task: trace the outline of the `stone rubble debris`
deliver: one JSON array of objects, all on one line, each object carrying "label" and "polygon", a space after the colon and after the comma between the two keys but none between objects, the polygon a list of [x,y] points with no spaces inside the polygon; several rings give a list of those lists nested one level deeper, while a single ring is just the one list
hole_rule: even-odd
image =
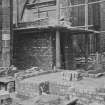
[{"label": "stone rubble debris", "polygon": [[61,71],[62,79],[70,81],[77,80],[78,80],[82,79],[81,74],[81,73],[77,71],[66,70],[62,72]]}]

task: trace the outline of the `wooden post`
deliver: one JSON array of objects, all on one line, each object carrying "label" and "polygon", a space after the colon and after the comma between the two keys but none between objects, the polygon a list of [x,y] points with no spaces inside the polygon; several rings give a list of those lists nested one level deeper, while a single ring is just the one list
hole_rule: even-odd
[{"label": "wooden post", "polygon": [[11,19],[12,15],[11,12],[12,14],[12,7],[11,9],[12,5],[12,0],[2,0],[2,14],[3,12],[2,16],[2,20],[3,18],[2,23],[2,66],[5,67],[9,67],[10,65],[10,55],[11,57],[10,50],[10,40],[11,32],[12,18]]}]

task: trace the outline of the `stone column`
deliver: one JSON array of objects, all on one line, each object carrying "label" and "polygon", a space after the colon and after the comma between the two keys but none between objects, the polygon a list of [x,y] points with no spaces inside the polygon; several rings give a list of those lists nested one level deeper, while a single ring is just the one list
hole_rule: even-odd
[{"label": "stone column", "polygon": [[60,41],[60,33],[58,29],[56,31],[56,68],[59,68],[57,69],[61,68],[61,54]]},{"label": "stone column", "polygon": [[10,54],[11,56],[10,51],[10,40],[11,32],[12,20],[11,16],[12,18],[12,0],[2,0],[2,66],[5,67],[9,67],[10,65]]},{"label": "stone column", "polygon": [[[60,32],[58,28],[56,30],[56,67],[57,69],[61,68],[61,54],[60,41]],[[56,14],[57,24],[59,27],[60,21],[59,23],[60,15],[60,0],[57,0],[56,3]]]}]

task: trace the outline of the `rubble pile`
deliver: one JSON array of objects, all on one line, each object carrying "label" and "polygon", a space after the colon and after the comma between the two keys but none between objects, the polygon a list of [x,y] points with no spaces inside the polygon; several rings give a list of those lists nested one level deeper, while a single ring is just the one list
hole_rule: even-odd
[{"label": "rubble pile", "polygon": [[45,75],[49,73],[61,72],[59,71],[61,70],[57,69],[51,71],[51,70],[44,71],[46,70],[41,69],[38,67],[33,67],[29,69],[26,69],[26,70],[16,73],[15,74],[15,78],[20,79],[24,79],[36,76],[42,75],[46,74]]},{"label": "rubble pile", "polygon": [[15,74],[15,78],[19,79],[23,79],[28,78],[33,76],[40,75],[44,73],[46,73],[46,71],[44,71],[41,69],[37,67],[32,67],[32,68],[25,70],[21,72]]},{"label": "rubble pile", "polygon": [[[22,80],[17,80],[16,86],[16,90],[18,94],[22,94],[26,96],[33,97],[40,95],[49,95],[47,94],[62,96],[69,98],[67,99],[73,99],[71,98],[77,97],[79,100],[77,105],[90,105],[94,102],[100,103],[98,104],[101,105],[105,105],[105,91],[104,80],[105,80],[104,76],[100,78],[88,78],[88,74],[89,75],[86,71],[87,78],[82,78],[82,76],[85,76],[79,71],[62,71],[60,72],[47,74],[45,75],[40,75],[39,77],[35,77],[29,78]],[[85,72],[84,73],[85,75]],[[54,79],[55,78],[57,79]]]},{"label": "rubble pile", "polygon": [[79,80],[82,79],[81,73],[77,71],[66,70],[62,72],[61,73],[63,81],[64,80],[71,81],[75,80]]},{"label": "rubble pile", "polygon": [[6,75],[6,73],[7,75],[10,68],[8,67],[0,67],[0,77],[2,77]]},{"label": "rubble pile", "polygon": [[[77,97],[80,101],[78,102],[85,105],[89,105],[88,104],[93,102],[97,102],[104,105],[105,103],[105,90],[103,87],[102,91],[103,89],[102,93],[100,90],[102,89],[98,88],[100,89],[96,88],[88,88],[90,87],[84,88],[76,87],[72,84],[68,84],[67,82],[57,83],[56,81],[54,82],[49,82],[45,87],[45,82],[41,82],[40,84],[34,85],[37,83],[26,83],[26,84],[24,83],[20,84],[20,86],[18,90],[19,95],[20,94],[23,94],[27,96],[34,97],[38,95],[42,95],[43,93],[48,94],[56,95],[61,96],[66,96],[69,98],[67,99],[72,99],[73,97]],[[41,91],[41,87],[43,88]]]},{"label": "rubble pile", "polygon": [[2,90],[1,92],[0,90],[0,105],[11,105],[12,101],[11,97],[8,91],[6,91]]}]

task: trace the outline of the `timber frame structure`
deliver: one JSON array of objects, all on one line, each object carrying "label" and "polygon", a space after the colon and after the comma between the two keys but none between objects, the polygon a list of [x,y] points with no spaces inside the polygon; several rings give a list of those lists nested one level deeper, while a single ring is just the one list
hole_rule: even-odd
[{"label": "timber frame structure", "polygon": [[[88,6],[92,3],[87,1],[89,0],[85,0],[85,4],[71,5],[71,3],[67,4],[63,4],[63,6],[61,6],[61,1],[59,0],[49,0],[41,2],[41,0],[38,2],[28,2],[28,0],[23,0],[25,1],[23,4],[23,8],[22,8],[20,13],[19,14],[19,9],[20,9],[18,5],[19,5],[19,0],[15,0],[17,3],[16,8],[15,19],[14,28],[13,26],[10,30],[11,34],[10,40],[11,44],[12,45],[8,46],[10,51],[8,56],[4,53],[6,50],[5,51],[3,50],[1,51],[4,51],[2,55],[10,57],[6,59],[4,58],[6,57],[2,57],[3,59],[3,66],[6,67],[11,66],[9,65],[14,64],[14,52],[13,52],[14,47],[13,43],[15,43],[13,40],[15,36],[15,34],[22,34],[33,33],[37,33],[42,32],[40,33],[47,32],[49,33],[54,32],[55,36],[55,60],[55,64],[51,64],[57,68],[62,68],[62,61],[61,52],[62,54],[61,49],[65,50],[62,47],[61,34],[63,33],[64,35],[63,37],[64,37],[67,33],[69,36],[74,34],[76,35],[83,34],[85,37],[86,44],[85,47],[86,48],[85,51],[86,51],[85,54],[86,62],[88,62],[88,41],[86,41],[88,37],[88,35],[93,34],[97,34],[101,33],[97,30],[93,30],[89,29],[88,20]],[[82,26],[73,27],[71,22],[69,21],[70,19],[70,14],[65,12],[69,12],[72,7],[74,7],[83,6],[81,5],[85,6],[85,22],[84,27],[86,28],[81,28]],[[36,9],[36,11],[34,11],[34,14],[37,13],[38,18],[31,21],[31,16],[28,15],[29,12],[25,11],[26,8],[28,10],[33,9],[31,10]],[[55,11],[55,17],[53,18],[49,16],[48,11]],[[46,12],[46,17],[42,18],[40,14],[42,12]],[[42,6],[43,7],[47,7],[50,9],[48,9],[41,11]],[[94,4],[102,1],[99,1],[95,2],[91,2]],[[12,18],[12,17],[9,13],[10,18],[9,20],[13,19]],[[68,67],[65,69],[72,69],[72,67]],[[9,24],[13,24],[12,21],[10,21]],[[64,8],[65,10],[62,13],[61,12]],[[48,7],[53,6],[55,6],[51,8],[51,9]],[[72,57],[71,57],[67,59],[71,59],[72,62]],[[4,19],[4,24],[6,20],[7,19]],[[26,14],[24,17],[24,13],[26,12]],[[74,46],[70,46],[72,51],[72,47]],[[63,13],[62,17],[61,15]],[[29,16],[28,17],[28,18],[25,17]],[[64,39],[62,37],[62,40]],[[74,55],[69,55],[72,56]],[[44,68],[47,69],[49,68]],[[65,0],[61,0],[63,1]],[[12,30],[13,28],[13,32]],[[32,66],[34,66],[33,64]],[[35,66],[37,66],[36,64]],[[41,7],[40,6],[41,4]],[[51,67],[50,68],[51,70]]]}]

